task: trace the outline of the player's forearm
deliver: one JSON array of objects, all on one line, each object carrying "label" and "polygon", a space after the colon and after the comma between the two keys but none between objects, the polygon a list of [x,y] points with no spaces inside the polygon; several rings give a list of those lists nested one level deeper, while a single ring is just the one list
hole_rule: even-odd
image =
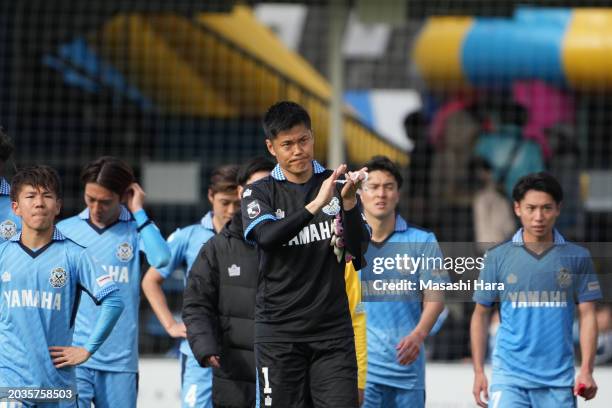
[{"label": "player's forearm", "polygon": [[444,308],[444,303],[437,301],[425,301],[423,304],[423,309],[420,321],[415,328],[414,331],[420,335],[423,339],[428,336],[436,322],[440,314]]},{"label": "player's forearm", "polygon": [[342,211],[342,220],[344,231],[344,239],[347,250],[357,259],[356,268],[362,268],[366,265],[363,260],[363,256],[367,248],[367,245],[370,240],[370,234],[362,217],[358,206],[354,206],[350,211]]},{"label": "player's forearm", "polygon": [[472,353],[472,359],[474,367],[474,371],[477,373],[484,373],[484,361],[485,361],[489,322],[490,318],[489,311],[482,306],[477,304],[474,312],[472,316],[470,330]]},{"label": "player's forearm", "polygon": [[177,323],[168,306],[166,297],[162,287],[163,279],[154,268],[150,268],[145,275],[142,282],[142,288],[145,296],[150,304],[153,311],[164,328],[166,331],[172,326]]},{"label": "player's forearm", "polygon": [[593,302],[587,302],[579,305],[580,344],[581,354],[581,371],[591,373],[593,372],[597,345],[597,337],[598,333],[595,309]]},{"label": "player's forearm", "polygon": [[254,240],[259,246],[265,250],[272,250],[286,243],[300,232],[314,216],[305,207],[303,210],[297,211],[280,220],[264,222],[254,227],[249,234],[250,239]]},{"label": "player's forearm", "polygon": [[133,214],[138,226],[142,240],[143,240],[144,250],[147,260],[152,267],[159,268],[166,266],[170,259],[170,251],[166,242],[163,238],[158,228],[152,223],[143,208]]},{"label": "player's forearm", "polygon": [[112,330],[119,318],[124,308],[124,305],[118,291],[116,291],[107,295],[101,302],[101,309],[97,320],[93,330],[84,347],[90,354],[94,354],[110,334]]}]

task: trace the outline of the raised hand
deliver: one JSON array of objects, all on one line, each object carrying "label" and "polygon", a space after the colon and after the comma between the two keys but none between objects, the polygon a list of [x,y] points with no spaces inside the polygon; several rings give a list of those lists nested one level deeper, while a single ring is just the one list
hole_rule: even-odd
[{"label": "raised hand", "polygon": [[138,211],[143,208],[146,194],[138,183],[134,182],[127,189],[125,193],[125,198],[126,204],[130,212],[134,213]]}]

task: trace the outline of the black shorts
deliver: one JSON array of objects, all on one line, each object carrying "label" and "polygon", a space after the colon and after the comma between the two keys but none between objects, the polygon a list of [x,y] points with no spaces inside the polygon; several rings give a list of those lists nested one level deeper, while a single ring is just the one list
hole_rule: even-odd
[{"label": "black shorts", "polygon": [[255,344],[255,353],[258,377],[260,407],[295,408],[315,407],[354,408],[358,406],[357,364],[353,337],[319,341],[286,343],[288,342],[260,343]]}]

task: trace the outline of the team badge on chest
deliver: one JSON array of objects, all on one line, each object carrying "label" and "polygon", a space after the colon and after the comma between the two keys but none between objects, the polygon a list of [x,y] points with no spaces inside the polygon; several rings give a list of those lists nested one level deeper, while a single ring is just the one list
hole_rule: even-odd
[{"label": "team badge on chest", "polygon": [[0,224],[0,235],[3,239],[8,240],[14,236],[17,232],[17,225],[11,220],[6,220],[1,223]]},{"label": "team badge on chest", "polygon": [[325,214],[332,216],[337,215],[340,211],[340,205],[339,200],[337,197],[333,197],[328,205],[324,206],[322,210]]},{"label": "team badge on chest", "polygon": [[67,279],[67,273],[64,268],[60,267],[57,267],[52,270],[50,275],[49,282],[53,288],[61,288],[66,285]]},{"label": "team badge on chest", "polygon": [[557,276],[557,282],[560,288],[564,289],[569,287],[572,283],[572,279],[570,271],[566,268],[563,267],[558,271]]},{"label": "team badge on chest", "polygon": [[131,245],[127,242],[124,242],[117,247],[117,250],[116,255],[119,260],[123,262],[129,262],[133,257],[133,249]]}]

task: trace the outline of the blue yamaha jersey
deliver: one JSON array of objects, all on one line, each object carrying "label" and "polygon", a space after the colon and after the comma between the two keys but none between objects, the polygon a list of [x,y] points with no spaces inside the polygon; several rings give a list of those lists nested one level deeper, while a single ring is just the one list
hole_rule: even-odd
[{"label": "blue yamaha jersey", "polygon": [[535,254],[525,247],[521,228],[514,236],[512,240],[491,249],[486,254],[484,267],[479,276],[482,285],[474,291],[474,301],[487,306],[492,306],[494,302],[500,302],[501,323],[498,330],[492,359],[493,371],[491,385],[511,385],[527,388],[556,387],[571,387],[574,382],[574,360],[572,340],[572,327],[575,311],[575,304],[600,299],[601,291],[589,252],[580,246],[567,242],[558,231],[554,230],[554,246],[541,254]]},{"label": "blue yamaha jersey", "polygon": [[[110,335],[98,350],[83,366],[89,368],[107,371],[138,372],[138,339],[140,291],[141,273],[139,252],[142,246],[136,223],[128,209],[122,206],[120,216],[116,223],[101,229],[90,222],[88,209],[83,210],[79,215],[71,217],[58,223],[58,227],[65,236],[87,248],[91,248],[96,259],[120,289],[120,294],[125,308]],[[74,345],[83,346],[93,330],[99,314],[99,310],[91,299],[83,298],[77,312],[74,339]]]},{"label": "blue yamaha jersey", "polygon": [[[171,256],[168,265],[158,270],[161,276],[166,279],[178,268],[182,266],[185,267],[184,272],[185,282],[188,274],[202,246],[215,234],[212,217],[214,213],[208,212],[202,219],[200,223],[178,229],[168,237],[167,242],[171,252]],[[181,341],[180,351],[187,355],[193,355],[189,346],[188,341],[185,339]]]},{"label": "blue yamaha jersey", "polygon": [[79,297],[82,291],[87,292],[80,299],[92,298],[99,303],[105,296],[118,289],[104,270],[93,259],[87,250],[66,238],[56,228],[52,242],[34,252],[20,243],[20,232],[10,240],[0,244],[0,291],[2,295],[0,303],[0,387],[34,387],[73,388],[75,383],[73,368],[55,369],[48,350],[49,346],[69,346],[73,344],[73,325]]},{"label": "blue yamaha jersey", "polygon": [[14,214],[11,207],[10,190],[10,185],[5,179],[0,177],[0,243],[11,238],[21,230],[21,221],[19,217]]},{"label": "blue yamaha jersey", "polygon": [[[418,358],[410,365],[400,365],[397,360],[397,352],[396,347],[404,337],[411,333],[421,319],[422,305],[420,298],[423,292],[419,289],[419,281],[448,282],[448,276],[445,272],[420,267],[412,274],[396,270],[387,270],[379,275],[374,269],[378,263],[373,259],[378,257],[393,258],[399,253],[405,253],[414,257],[426,256],[436,258],[442,257],[435,235],[431,232],[408,225],[404,219],[397,215],[394,232],[383,244],[371,242],[366,254],[367,266],[361,270],[362,287],[365,287],[364,304],[366,315],[368,357],[367,382],[399,388],[412,390],[425,388],[425,365],[424,346],[422,346]],[[382,301],[376,301],[378,294],[372,295],[373,282],[378,279],[384,279],[388,281],[409,280],[415,283],[416,290],[400,294],[396,293],[382,295]]]}]

